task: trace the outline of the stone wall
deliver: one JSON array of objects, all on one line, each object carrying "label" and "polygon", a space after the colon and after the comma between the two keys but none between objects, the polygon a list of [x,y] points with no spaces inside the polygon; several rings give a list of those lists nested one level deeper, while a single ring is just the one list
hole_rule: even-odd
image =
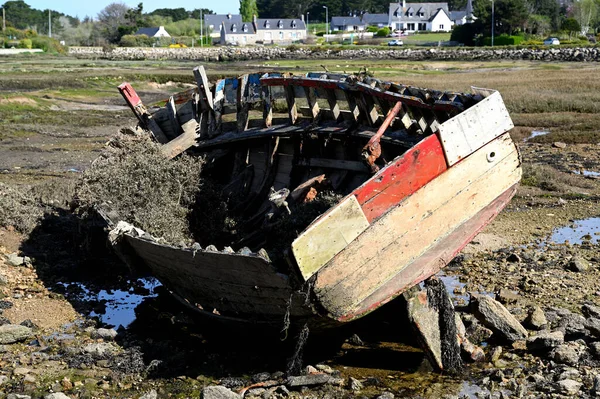
[{"label": "stone wall", "polygon": [[442,49],[433,48],[429,49],[363,49],[359,48],[351,49],[300,48],[289,50],[284,47],[222,47],[200,48],[117,48],[105,50],[101,47],[69,47],[69,55],[81,58],[95,58],[115,60],[147,60],[174,59],[208,61],[232,61],[255,60],[288,59],[318,59],[331,58],[350,59],[355,58],[362,59],[443,60],[521,60],[568,61],[600,61],[600,48],[595,47],[573,48],[515,49],[466,49],[462,48]]}]

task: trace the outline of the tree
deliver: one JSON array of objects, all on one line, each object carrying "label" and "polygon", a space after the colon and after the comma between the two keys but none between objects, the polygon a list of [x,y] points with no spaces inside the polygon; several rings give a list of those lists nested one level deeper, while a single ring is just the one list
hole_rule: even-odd
[{"label": "tree", "polygon": [[258,9],[257,5],[256,0],[240,0],[240,12],[243,22],[250,22],[253,20],[253,16],[258,16]]},{"label": "tree", "polygon": [[593,0],[578,0],[573,3],[572,12],[573,18],[575,18],[579,24],[581,28],[581,33],[587,33],[590,28],[592,23],[598,15],[598,4]]},{"label": "tree", "polygon": [[153,11],[148,15],[159,15],[165,17],[171,17],[174,23],[175,22],[187,19],[190,17],[190,13],[183,8],[161,8]]},{"label": "tree", "polygon": [[[529,15],[526,4],[524,0],[497,0],[495,3],[494,28],[495,34],[512,34],[516,31],[525,26]],[[480,21],[483,25],[483,31],[487,35],[491,30],[492,21],[491,20],[491,2],[487,0],[476,0],[473,5],[474,7],[474,14]]]},{"label": "tree", "polygon": [[101,34],[109,43],[116,43],[120,40],[119,27],[125,25],[127,21],[126,16],[129,8],[126,4],[116,2],[110,4],[100,11],[97,17]]},{"label": "tree", "polygon": [[203,8],[201,9],[195,9],[190,13],[190,17],[194,19],[200,19],[202,13],[202,17],[204,15],[210,14],[214,14],[214,11],[209,9]]},{"label": "tree", "polygon": [[563,21],[563,22],[561,26],[561,29],[569,33],[569,37],[571,40],[572,34],[581,32],[581,27],[578,21],[574,18],[568,18]]},{"label": "tree", "polygon": [[552,26],[549,17],[544,15],[532,14],[529,18],[527,22],[528,31],[533,34],[543,36],[551,30]]}]

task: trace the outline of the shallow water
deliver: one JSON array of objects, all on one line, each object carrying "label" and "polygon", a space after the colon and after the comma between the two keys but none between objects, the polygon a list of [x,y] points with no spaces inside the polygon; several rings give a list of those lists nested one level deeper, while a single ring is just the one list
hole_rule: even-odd
[{"label": "shallow water", "polygon": [[532,131],[530,136],[524,139],[525,142],[535,137],[546,135],[550,133],[549,131],[539,131],[536,130]]},{"label": "shallow water", "polygon": [[565,243],[567,241],[572,244],[580,244],[584,241],[589,241],[593,243],[598,243],[600,239],[600,217],[594,217],[586,219],[580,220],[575,220],[571,225],[558,228],[555,229],[547,241],[559,244]]},{"label": "shallow water", "polygon": [[587,176],[596,177],[600,177],[600,172],[598,172],[587,170],[573,170],[573,173],[582,175]]},{"label": "shallow water", "polygon": [[[97,317],[102,323],[113,326],[117,328],[121,326],[126,328],[136,319],[135,308],[146,299],[156,297],[157,295],[155,290],[162,285],[155,278],[146,278],[136,280],[149,292],[146,294],[135,293],[133,287],[126,291],[121,289],[109,290],[102,289],[97,292],[90,290],[87,286],[82,283],[75,282],[71,283],[62,283],[67,288],[74,284],[81,292],[79,299],[83,301],[97,301],[105,304],[103,311],[93,311],[88,315],[91,317]],[[127,281],[128,285],[132,286],[134,285],[132,281]]]}]

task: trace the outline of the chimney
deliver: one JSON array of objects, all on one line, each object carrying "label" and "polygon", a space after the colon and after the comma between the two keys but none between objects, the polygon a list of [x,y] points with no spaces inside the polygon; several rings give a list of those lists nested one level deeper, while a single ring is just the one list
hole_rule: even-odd
[{"label": "chimney", "polygon": [[257,15],[255,14],[254,13],[252,17],[252,21],[255,25],[257,22]]},{"label": "chimney", "polygon": [[402,0],[402,8],[406,8],[406,0]]},{"label": "chimney", "polygon": [[304,22],[304,14],[301,14],[301,21]]},{"label": "chimney", "polygon": [[230,13],[227,14],[227,19],[231,20],[232,18],[232,14]]}]

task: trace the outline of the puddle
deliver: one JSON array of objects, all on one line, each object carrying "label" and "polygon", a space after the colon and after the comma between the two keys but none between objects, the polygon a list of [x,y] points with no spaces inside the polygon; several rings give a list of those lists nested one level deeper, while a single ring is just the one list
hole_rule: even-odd
[{"label": "puddle", "polygon": [[[79,300],[97,302],[103,305],[95,307],[89,314],[90,317],[97,317],[102,323],[114,326],[115,329],[121,326],[126,328],[136,319],[135,308],[147,298],[152,298],[157,296],[156,289],[162,285],[157,280],[152,278],[139,279],[135,282],[127,281],[127,284],[131,287],[128,291],[119,289],[111,290],[101,290],[97,292],[92,291],[82,283],[60,283],[68,291],[75,291]],[[143,287],[141,290],[133,288],[140,285]],[[140,291],[146,291],[141,294]]]},{"label": "puddle", "polygon": [[572,244],[580,244],[584,241],[589,241],[593,243],[598,243],[600,239],[600,216],[581,220],[575,220],[571,225],[555,229],[547,241],[558,244],[563,244],[567,241]]},{"label": "puddle", "polygon": [[550,133],[550,131],[543,131],[533,130],[530,136],[524,139],[525,143],[526,142],[535,137],[546,135]]},{"label": "puddle", "polygon": [[579,174],[579,175],[595,177],[600,177],[600,172],[591,171],[587,170],[573,170],[572,172],[575,174]]}]

